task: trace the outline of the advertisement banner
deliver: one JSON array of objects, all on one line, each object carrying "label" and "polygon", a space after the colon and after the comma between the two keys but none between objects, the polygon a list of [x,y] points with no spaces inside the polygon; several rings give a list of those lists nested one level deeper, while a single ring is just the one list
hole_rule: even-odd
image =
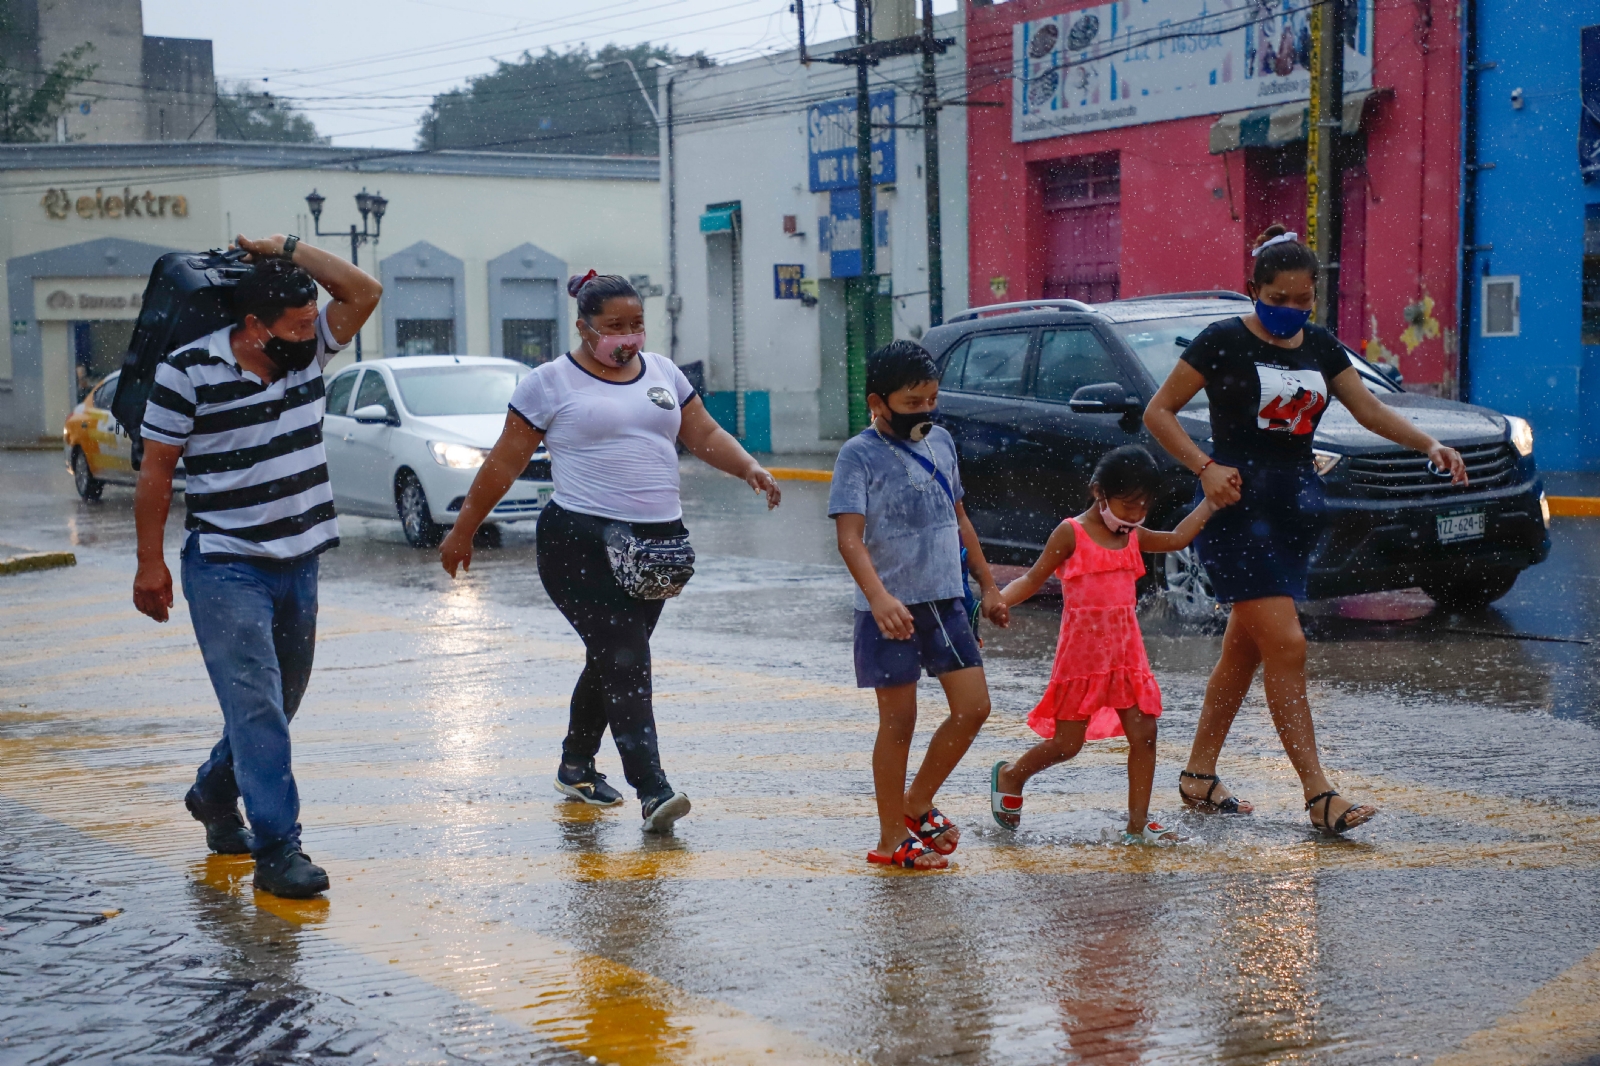
[{"label": "advertisement banner", "polygon": [[[813,192],[856,188],[857,124],[856,98],[852,96],[810,106],[807,116],[809,188]],[[869,104],[873,126],[871,140],[873,184],[892,184],[896,182],[895,130],[889,127],[895,123],[895,93],[892,89],[870,94]]]},{"label": "advertisement banner", "polygon": [[[834,189],[829,195],[829,215],[819,217],[819,253],[827,257],[828,275],[833,278],[858,277],[861,273],[861,251],[860,205],[857,189]],[[874,239],[877,274],[888,273],[891,251],[889,237],[889,212],[886,206],[876,205],[875,209]]]},{"label": "advertisement banner", "polygon": [[[1014,26],[1013,49],[1013,140],[1021,142],[1083,132],[1302,101],[1309,97],[1310,0],[1118,0]],[[1345,5],[1345,90],[1372,88],[1372,0],[1337,0]]]}]

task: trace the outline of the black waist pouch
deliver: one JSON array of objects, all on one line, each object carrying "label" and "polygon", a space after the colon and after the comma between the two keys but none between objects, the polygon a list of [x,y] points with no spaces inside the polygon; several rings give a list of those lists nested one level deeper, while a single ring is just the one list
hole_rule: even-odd
[{"label": "black waist pouch", "polygon": [[667,537],[641,537],[634,534],[626,523],[610,523],[605,530],[606,554],[618,583],[630,597],[645,600],[662,600],[679,595],[694,573],[695,554],[687,534]]}]

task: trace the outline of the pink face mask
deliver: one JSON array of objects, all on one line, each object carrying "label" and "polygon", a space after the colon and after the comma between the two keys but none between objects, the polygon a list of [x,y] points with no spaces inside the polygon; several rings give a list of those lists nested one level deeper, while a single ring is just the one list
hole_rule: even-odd
[{"label": "pink face mask", "polygon": [[[599,361],[609,366],[620,368],[626,366],[645,345],[645,332],[635,334],[625,335],[598,334],[592,349],[595,356]],[[630,350],[619,353],[623,347]]]},{"label": "pink face mask", "polygon": [[1141,523],[1130,522],[1117,517],[1110,509],[1107,502],[1103,500],[1098,505],[1100,515],[1104,523],[1113,534],[1121,534],[1131,530],[1144,528]]}]

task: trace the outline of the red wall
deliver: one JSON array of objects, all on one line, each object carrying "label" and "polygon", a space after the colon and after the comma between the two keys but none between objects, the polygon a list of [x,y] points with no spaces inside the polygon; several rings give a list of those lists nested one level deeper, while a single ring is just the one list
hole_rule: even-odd
[{"label": "red wall", "polygon": [[[1011,140],[1011,30],[1016,23],[1091,5],[1094,0],[1015,0],[993,6],[967,7],[970,99],[1004,105],[969,109],[969,214],[970,298],[973,306],[1040,296],[1044,280],[1038,253],[1043,171],[1052,159],[1117,150],[1121,161],[1121,296],[1190,289],[1243,289],[1248,250],[1245,153],[1209,154],[1209,131],[1215,115],[1018,143]],[[1343,338],[1375,359],[1396,356],[1409,386],[1452,394],[1455,387],[1456,244],[1459,147],[1459,41],[1452,4],[1376,5],[1374,85],[1393,90],[1393,96],[1369,105],[1364,277],[1367,323],[1358,335]],[[1407,306],[1419,306],[1424,293],[1434,298],[1433,327],[1414,332],[1412,350],[1404,342]],[[1425,33],[1418,25],[1418,11],[1433,8],[1436,21]],[[990,287],[993,277],[1007,278],[1007,292],[997,296]]]}]

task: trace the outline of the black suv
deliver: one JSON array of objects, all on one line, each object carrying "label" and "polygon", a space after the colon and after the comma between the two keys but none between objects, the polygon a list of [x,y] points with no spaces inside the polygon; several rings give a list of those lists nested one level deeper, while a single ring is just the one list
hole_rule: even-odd
[{"label": "black suv", "polygon": [[[941,369],[941,419],[958,444],[969,514],[993,562],[1031,563],[1058,522],[1086,506],[1089,474],[1104,451],[1128,443],[1143,443],[1163,465],[1165,484],[1151,511],[1155,525],[1168,529],[1187,511],[1197,481],[1152,440],[1140,421],[1144,407],[1192,339],[1209,323],[1250,311],[1246,296],[1218,292],[1146,297],[1093,305],[1063,299],[980,307],[928,332],[923,341]],[[1372,392],[1436,438],[1462,451],[1471,485],[1457,488],[1423,457],[1364,430],[1335,400],[1315,436],[1315,464],[1324,482],[1330,516],[1310,559],[1309,595],[1322,598],[1419,586],[1448,609],[1480,608],[1508,593],[1520,572],[1549,555],[1548,516],[1527,422],[1472,405],[1409,393],[1352,352],[1352,362]],[[1151,569],[1181,611],[1214,610],[1208,579],[1192,551],[1169,554]],[[1180,414],[1180,422],[1204,451],[1212,447],[1208,405],[1203,391]]]}]

